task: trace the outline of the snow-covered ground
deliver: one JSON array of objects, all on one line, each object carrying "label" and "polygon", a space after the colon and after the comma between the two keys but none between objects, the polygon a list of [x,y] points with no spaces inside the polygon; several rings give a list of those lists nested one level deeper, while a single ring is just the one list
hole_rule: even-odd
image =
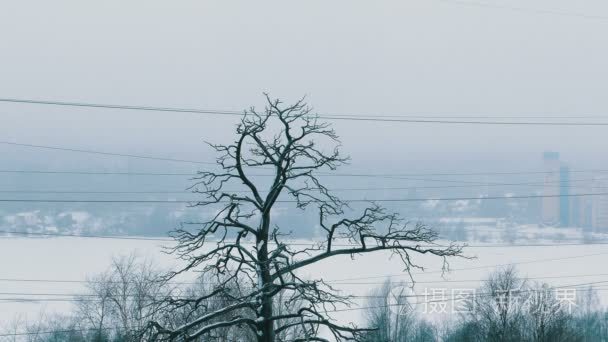
[{"label": "snow-covered ground", "polygon": [[[68,237],[54,238],[6,238],[0,238],[0,320],[0,325],[4,326],[17,319],[34,319],[42,312],[64,312],[70,309],[70,304],[65,302],[15,302],[15,298],[33,298],[16,293],[83,293],[82,283],[53,283],[30,281],[14,282],[7,279],[35,280],[39,279],[62,280],[81,280],[107,269],[112,256],[129,254],[135,252],[142,256],[153,258],[161,267],[170,267],[177,263],[174,258],[161,252],[163,242],[155,241],[97,239]],[[455,259],[451,261],[452,272],[445,277],[450,281],[442,282],[441,263],[436,257],[418,256],[413,260],[426,268],[425,272],[415,271],[416,293],[423,293],[425,288],[467,289],[477,287],[480,280],[499,265],[516,263],[521,275],[535,278],[548,277],[534,281],[545,281],[556,286],[605,282],[595,284],[605,304],[607,299],[608,271],[605,265],[608,261],[608,245],[529,246],[479,247],[466,248],[466,254],[477,259]],[[334,281],[337,288],[354,295],[365,295],[378,286],[390,275],[394,281],[409,279],[402,271],[398,258],[389,259],[385,253],[357,257],[352,261],[349,255],[317,264],[305,270],[307,276]],[[361,321],[361,310],[340,311],[338,319],[348,321]],[[360,303],[365,307],[365,300],[361,299]]]}]

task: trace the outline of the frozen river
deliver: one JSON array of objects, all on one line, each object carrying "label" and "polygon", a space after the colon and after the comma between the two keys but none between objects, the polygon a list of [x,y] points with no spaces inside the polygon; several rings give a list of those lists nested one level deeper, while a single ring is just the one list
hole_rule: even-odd
[{"label": "frozen river", "polygon": [[[35,319],[40,313],[65,312],[70,309],[71,303],[59,301],[23,302],[14,300],[21,298],[33,299],[37,297],[24,295],[34,293],[49,294],[41,297],[48,298],[53,294],[83,293],[83,284],[76,282],[42,282],[36,280],[59,280],[78,281],[105,270],[113,256],[135,253],[141,256],[150,258],[164,268],[177,264],[173,256],[162,253],[162,245],[168,243],[159,241],[123,240],[63,237],[59,238],[0,238],[0,322],[5,326],[16,320]],[[480,247],[476,245],[465,249],[467,255],[477,257],[473,260],[455,259],[451,262],[452,272],[446,276],[449,281],[442,282],[439,259],[421,256],[413,260],[426,267],[425,272],[415,271],[416,292],[421,293],[427,288],[475,288],[483,278],[498,265],[516,264],[521,275],[531,277],[533,281],[545,281],[555,286],[563,286],[593,283],[605,302],[608,286],[608,245],[590,245],[503,247]],[[306,276],[333,281],[337,288],[354,295],[366,295],[372,289],[381,285],[389,274],[393,280],[407,280],[397,258],[389,259],[385,253],[356,257],[354,261],[347,256],[320,263],[305,270]],[[339,313],[340,320],[360,321],[362,316],[358,309]]]}]

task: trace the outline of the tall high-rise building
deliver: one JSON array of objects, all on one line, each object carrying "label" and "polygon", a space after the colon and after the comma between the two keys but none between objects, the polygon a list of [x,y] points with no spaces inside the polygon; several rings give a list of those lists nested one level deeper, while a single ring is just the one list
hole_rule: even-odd
[{"label": "tall high-rise building", "polygon": [[597,180],[585,184],[577,183],[576,190],[572,190],[569,167],[563,164],[560,160],[558,152],[543,152],[543,163],[545,175],[542,194],[541,211],[541,224],[550,226],[590,228],[597,232],[608,232],[608,195],[580,196],[571,196],[571,194],[586,193],[604,193],[607,183]]},{"label": "tall high-rise building", "polygon": [[543,157],[543,164],[545,173],[543,189],[543,196],[541,206],[541,219],[543,224],[548,225],[555,226],[560,223],[560,200],[561,202],[560,193],[561,189],[560,182],[561,175],[560,168],[561,166],[558,152],[544,152]]},{"label": "tall high-rise building", "polygon": [[[569,201],[570,205],[570,221],[572,226],[584,228],[588,228],[592,227],[592,198],[587,196],[572,196]],[[570,192],[582,194],[592,192],[592,186],[591,182],[580,183]]]},{"label": "tall high-rise building", "polygon": [[541,224],[551,226],[590,228],[597,232],[608,232],[608,195],[580,196],[572,196],[572,194],[597,193],[604,193],[608,183],[596,180],[586,183],[577,183],[574,191],[570,177],[570,169],[560,161],[559,152],[543,152],[543,165],[545,174],[542,194],[541,209]]},{"label": "tall high-rise building", "polygon": [[[608,231],[608,195],[598,195],[596,196],[592,196],[591,203],[591,226],[595,232],[603,232]],[[593,193],[603,193],[606,188],[605,183],[596,180],[593,184]]]},{"label": "tall high-rise building", "polygon": [[559,177],[560,195],[559,200],[560,226],[565,227],[569,227],[571,224],[571,206],[570,187],[570,172],[567,166],[562,165],[560,168]]}]

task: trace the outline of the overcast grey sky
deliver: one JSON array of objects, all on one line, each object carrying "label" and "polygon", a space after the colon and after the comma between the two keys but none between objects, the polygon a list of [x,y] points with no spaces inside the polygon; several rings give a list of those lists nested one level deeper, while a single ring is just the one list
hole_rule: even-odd
[{"label": "overcast grey sky", "polygon": [[[475,3],[446,0],[368,1],[229,1],[18,1],[5,1],[0,15],[0,97],[240,110],[251,105],[261,105],[263,90],[289,101],[306,94],[311,105],[321,113],[388,115],[597,115],[608,117],[607,81],[608,77],[608,4],[604,1],[508,1],[490,0]],[[415,124],[353,123],[340,122],[335,125],[343,140],[344,148],[359,166],[374,160],[385,169],[410,168],[418,160],[435,168],[458,171],[492,169],[501,157],[512,170],[538,169],[541,151],[555,148],[577,168],[604,167],[602,157],[608,147],[607,127],[544,127],[446,126]],[[221,141],[229,138],[234,119],[181,114],[64,108],[0,103],[0,140],[210,160],[201,140]],[[10,154],[16,164],[33,156],[27,149],[0,147],[3,154]],[[53,153],[48,156],[67,164],[75,156],[65,153]],[[481,5],[523,7],[531,10],[482,6]],[[573,15],[550,14],[546,11],[565,12]],[[582,14],[606,17],[592,19]]]}]

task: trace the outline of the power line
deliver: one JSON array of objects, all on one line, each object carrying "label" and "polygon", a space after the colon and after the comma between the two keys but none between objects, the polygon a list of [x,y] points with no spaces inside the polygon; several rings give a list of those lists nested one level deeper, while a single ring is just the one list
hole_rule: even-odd
[{"label": "power line", "polygon": [[188,173],[170,173],[166,172],[162,173],[146,172],[121,172],[87,171],[54,171],[32,170],[0,170],[0,173],[32,174],[58,174],[81,175],[109,175],[132,176],[185,176],[192,177],[196,175],[196,172]]},{"label": "power line", "polygon": [[410,119],[399,119],[377,118],[349,117],[341,117],[319,116],[322,118],[332,120],[357,121],[370,122],[408,123],[433,124],[465,125],[493,125],[502,126],[500,125],[509,126],[608,126],[608,123],[594,122],[596,123],[588,122],[518,122],[496,121],[471,121],[449,120],[432,120]]},{"label": "power line", "polygon": [[[381,174],[359,173],[339,173],[319,172],[319,175],[339,177],[378,177],[385,178],[419,176],[470,176],[493,175],[518,175],[541,174],[550,174],[559,173],[560,171],[505,171],[500,172],[467,172],[445,173],[397,173]],[[167,158],[156,156],[129,154],[100,151],[96,150],[80,149],[46,145],[20,143],[5,141],[0,141],[0,144],[33,148],[46,149],[81,153],[123,157],[153,160],[177,162],[200,164],[204,164],[218,166],[217,162]],[[140,175],[163,176],[195,176],[197,172],[189,173],[173,173],[163,172],[159,173],[141,172],[100,172],[78,171],[54,171],[32,170],[0,170],[0,173],[21,173],[44,174],[72,174],[95,175]],[[569,170],[570,173],[607,173],[608,169],[591,169],[589,170]],[[251,176],[276,176],[273,174],[257,174]]]},{"label": "power line", "polygon": [[[90,293],[88,294],[70,293],[25,293],[2,292],[0,296],[14,296],[16,297],[10,297],[0,298],[0,302],[12,301],[21,302],[46,302],[55,301],[80,302],[100,301],[99,294]],[[376,298],[386,298],[386,296],[380,295],[343,295],[352,298],[361,299]],[[568,285],[565,287],[570,287],[574,288],[591,285],[608,283],[608,280],[589,283]],[[125,294],[119,296],[125,297],[130,301],[138,301],[137,297],[143,297],[136,294]],[[426,297],[429,295],[421,294],[416,294],[412,295],[401,295],[400,298]],[[608,290],[603,284],[601,288],[594,287],[587,289],[591,291]],[[224,299],[218,298],[209,298],[204,300],[212,302],[215,301],[224,301]],[[194,298],[187,296],[171,296],[171,298],[184,299]],[[528,290],[515,290],[512,292],[532,292],[537,290],[535,289]],[[46,296],[52,298],[21,298],[16,296],[29,297]],[[478,295],[489,295],[489,293],[478,293]],[[56,298],[58,297],[73,297],[71,298]],[[585,289],[576,289],[582,291]],[[521,280],[529,280],[527,278]],[[150,300],[150,298],[146,298],[145,299]]]},{"label": "power line", "polygon": [[144,204],[194,204],[198,201],[190,200],[192,201],[178,200],[115,200],[81,200],[59,199],[0,199],[0,202],[16,202],[14,203],[23,202],[48,203],[96,203],[100,204],[104,203],[113,204],[125,204],[129,203]]},{"label": "power line", "polygon": [[243,116],[243,111],[225,110],[203,109],[194,109],[170,107],[138,106],[127,105],[105,104],[93,103],[75,102],[53,101],[26,99],[0,98],[0,102],[32,104],[57,106],[78,107],[109,109],[132,110],[164,112],[176,112],[198,114],[208,114],[234,116]]},{"label": "power line", "polygon": [[[448,173],[392,173],[388,174],[356,173],[319,173],[324,176],[332,176],[343,177],[347,176],[358,177],[394,177],[427,176],[474,176],[513,175],[549,174],[559,173],[559,171],[513,171],[511,172],[470,172]],[[0,173],[49,174],[95,175],[153,176],[187,176],[191,177],[196,176],[196,172],[187,173],[157,172],[122,172],[100,171],[83,171],[49,170],[15,170],[3,169]],[[608,169],[589,169],[587,170],[569,170],[570,173],[608,173]],[[271,174],[258,174],[252,176],[276,176]],[[211,162],[204,162],[211,164]]]},{"label": "power line", "polygon": [[[105,331],[119,329],[115,327],[97,327],[95,328],[65,329],[42,331],[17,332],[0,334],[0,337],[10,337],[27,336],[51,334],[66,333],[79,333],[104,330]],[[359,307],[349,307],[342,309],[324,310],[325,313],[335,313],[349,311],[354,311],[376,309],[382,309],[397,306],[404,306],[400,303],[389,303],[389,304]],[[455,299],[446,297],[439,299],[431,299],[416,303],[416,305],[421,304],[428,304],[438,302],[446,302],[451,299]],[[563,288],[564,287],[551,287],[553,288],[522,290],[516,291],[517,293],[528,292],[555,290]],[[590,291],[604,291],[608,289],[596,289],[592,288],[584,289],[580,289],[573,287],[579,291],[587,292]],[[486,297],[496,296],[498,293],[484,293],[480,294],[475,294],[475,296]],[[20,302],[26,302],[29,300],[16,299],[11,301]],[[67,301],[60,299],[56,300],[50,299],[44,301]],[[359,297],[362,298],[369,298],[369,296],[365,297]],[[414,297],[405,295],[404,297]]]},{"label": "power line", "polygon": [[[70,283],[74,284],[85,283],[93,284],[108,283],[120,283],[117,281],[101,281],[90,279],[91,280],[61,279],[45,279],[23,278],[0,278],[0,282],[35,283]],[[600,273],[596,274],[576,274],[553,276],[521,277],[517,279],[526,280],[558,279],[567,278],[574,278],[595,277],[608,276],[608,273]],[[490,280],[484,279],[467,279],[463,280],[441,280],[419,281],[415,281],[416,284],[456,283],[480,283],[487,282]],[[386,283],[384,282],[352,282],[330,281],[326,282],[336,285],[381,285]],[[167,284],[174,285],[201,285],[206,283],[204,282],[167,282]]]},{"label": "power line", "polygon": [[[387,308],[397,306],[402,306],[405,304],[399,303],[389,303],[391,304],[380,305],[361,307],[350,307],[342,309],[326,310],[325,313],[331,313],[363,310],[376,309]],[[456,298],[453,296],[446,296],[440,299],[432,299],[426,300],[422,302],[417,302],[416,305],[422,304],[439,303],[444,303],[449,300],[458,299],[463,299],[461,298]],[[549,290],[566,289],[570,287],[548,287],[550,288],[537,289],[521,290],[511,291],[514,293],[523,293],[545,291]],[[592,288],[586,289],[580,289],[575,286],[583,286],[588,284],[582,284],[580,285],[575,285],[572,287],[578,291],[586,292],[599,291],[604,291],[608,290],[607,288],[597,289]],[[499,296],[501,292],[497,292],[493,293],[475,293],[474,297],[488,297]],[[428,297],[431,295],[405,295],[404,297],[417,297],[424,296]]]},{"label": "power line", "polygon": [[[201,109],[168,107],[138,106],[107,104],[85,103],[77,102],[51,101],[24,99],[0,98],[0,102],[47,105],[60,106],[89,107],[94,108],[113,109],[136,110],[166,112],[177,112],[199,114],[215,114],[235,116],[243,116],[243,111],[227,110]],[[578,115],[574,116],[554,115],[549,115],[533,116],[535,115],[505,116],[459,115],[380,115],[340,114],[333,113],[325,115],[335,117],[371,117],[394,118],[453,118],[476,119],[527,119],[531,118],[538,119],[576,119],[585,118],[606,119],[606,117],[601,115]]]},{"label": "power line", "polygon": [[[74,237],[95,238],[121,239],[138,240],[167,241],[173,240],[158,238],[149,238],[122,236],[109,236],[65,234],[55,233],[31,233],[4,231],[0,231],[0,233],[10,233],[28,235],[26,234],[36,235]],[[458,271],[490,268],[514,265],[551,261],[566,260],[591,256],[604,255],[608,253],[596,253],[558,258],[532,260],[528,261],[494,265],[489,265],[466,268],[454,269],[450,271]],[[526,247],[557,247],[569,245],[606,245],[608,242],[596,242],[594,243],[584,243],[568,244],[564,243],[554,244],[539,244],[517,245],[473,245],[464,247],[481,248],[488,247],[492,248],[503,247],[517,248]],[[331,280],[328,282],[337,283],[344,283],[345,281],[397,277],[401,277],[406,275],[400,274],[365,277],[359,277]],[[81,282],[79,281],[58,281],[27,279],[11,279],[5,278],[0,281],[12,281],[35,282],[49,281],[50,282]],[[317,242],[311,242],[310,244],[302,243],[289,243],[292,245],[300,245],[311,246]],[[440,273],[444,271],[431,271],[429,272],[415,273],[418,274]],[[353,247],[349,244],[344,245],[335,244],[335,246],[346,247]],[[445,247],[440,244],[433,247]]]},{"label": "power line", "polygon": [[[582,258],[593,256],[606,255],[608,252],[598,253],[588,254],[557,258],[539,259],[530,260],[526,261],[509,263],[489,265],[455,269],[450,269],[450,272],[455,271],[464,271],[482,269],[501,267],[516,265],[544,262],[558,261]],[[409,276],[406,274],[394,274],[392,275],[375,276],[363,277],[357,277],[338,279],[331,280],[332,282],[336,282],[356,280],[379,279],[385,279],[389,278],[398,277]],[[431,274],[446,273],[442,270],[440,271],[435,271],[411,273],[418,275],[427,274]]]},{"label": "power line", "polygon": [[569,194],[547,195],[543,195],[499,196],[468,197],[435,198],[423,198],[401,199],[365,199],[345,200],[345,202],[415,202],[438,201],[446,201],[469,200],[499,200],[522,199],[548,198],[563,197],[574,197],[597,196],[601,196],[608,195],[608,193],[582,193],[580,194]]},{"label": "power line", "polygon": [[[87,150],[45,145],[26,144],[13,142],[0,141],[0,144],[6,144],[12,146],[17,146],[56,150],[81,153],[128,157],[165,161],[204,164],[218,165],[217,163],[209,162],[166,158],[151,156],[147,156],[128,154],[112,153],[94,150]],[[403,174],[379,174],[357,173],[336,173],[318,172],[318,174],[327,177],[361,177],[384,178],[400,178]],[[275,177],[275,174],[250,174],[249,177]],[[6,170],[5,173],[27,173],[27,171],[10,170]],[[152,173],[149,175],[173,175],[169,173]],[[102,174],[114,174],[127,175],[133,173],[111,173],[105,172]],[[178,175],[187,175],[193,177],[197,174],[187,174],[179,173]],[[453,181],[447,180],[444,182],[460,182],[467,183],[464,181]],[[86,171],[81,174],[94,174],[91,172],[86,172]],[[34,173],[47,173],[43,171],[37,171]],[[49,171],[49,173],[59,173],[61,172]],[[135,173],[139,175],[143,175],[146,173]],[[69,172],[72,174],[77,174],[77,172]],[[468,182],[472,184],[477,182]],[[260,169],[264,169],[263,167],[259,167]],[[416,180],[409,178],[407,179]]]},{"label": "power line", "polygon": [[119,328],[111,327],[104,327],[102,328],[91,328],[69,329],[64,329],[48,331],[40,331],[24,332],[6,333],[0,334],[0,337],[10,337],[25,336],[29,336],[43,334],[69,333],[79,333],[91,331],[108,330],[115,330]]},{"label": "power line", "polygon": [[0,233],[7,234],[22,235],[43,236],[66,237],[88,238],[97,239],[105,239],[128,240],[151,241],[164,241],[171,242],[176,240],[170,238],[154,237],[131,236],[127,235],[98,235],[84,234],[62,233],[57,233],[29,232],[15,231],[5,230],[0,230]]},{"label": "power line", "polygon": [[[571,275],[549,276],[527,277],[520,277],[517,279],[526,280],[556,279],[569,278],[576,278],[591,277],[608,276],[608,273],[601,273],[597,274],[593,274]],[[477,283],[490,282],[486,279],[468,279],[466,280],[445,280],[423,281],[415,281],[416,284],[424,284],[447,283]],[[331,284],[340,285],[380,285],[386,282],[342,282],[336,281]]]},{"label": "power line", "polygon": [[[553,289],[575,288],[579,290],[580,287],[608,283],[608,280],[604,280],[598,281],[591,282],[570,284],[543,288],[543,290]],[[535,288],[530,288],[522,290],[514,289],[504,289],[504,291],[510,291],[514,293],[518,293],[535,292],[539,290]],[[495,292],[486,292],[476,293],[477,296],[494,296],[500,293],[502,291],[497,291]],[[428,294],[416,294],[412,295],[402,295],[398,297],[404,298],[427,297],[430,295]],[[387,298],[384,296],[368,296],[371,298]],[[590,291],[599,290],[594,288],[589,288]],[[601,290],[608,290],[608,288],[601,288]],[[600,286],[606,286],[602,285]]]},{"label": "power line", "polygon": [[[44,331],[18,332],[0,334],[0,337],[8,337],[27,336],[48,334],[67,333],[81,333],[90,331],[111,330],[116,330],[116,327],[97,327],[95,328],[63,329]],[[354,311],[374,309],[382,309],[397,306],[401,306],[404,304],[398,303],[391,303],[383,305],[378,305],[362,307],[349,307],[342,309],[324,310],[325,313],[335,313],[349,311]],[[418,302],[415,304],[428,304],[436,302],[446,302],[452,298],[445,297],[440,299],[430,299],[423,302]],[[541,289],[517,290],[516,293],[554,290],[561,289],[564,287],[551,287],[553,288]],[[578,289],[575,287],[571,287],[584,292],[591,291],[604,291],[608,289],[596,289],[592,288],[584,289]],[[486,297],[496,296],[498,293],[484,293],[480,294],[475,294],[475,296]],[[27,300],[16,299],[15,302],[26,302]],[[46,301],[54,301],[53,299],[45,300]],[[586,284],[581,285],[574,285],[579,287]],[[359,298],[370,298],[368,296]],[[56,301],[67,301],[60,299]],[[402,297],[413,297],[412,295],[408,296]],[[425,297],[429,297],[426,294]]]},{"label": "power line", "polygon": [[[462,188],[481,187],[512,186],[537,186],[549,184],[558,184],[602,181],[606,178],[577,179],[565,181],[564,180],[544,182],[523,182],[519,183],[505,182],[481,182],[443,179],[413,178],[400,177],[399,179],[415,181],[432,182],[461,183],[466,185],[417,186],[399,187],[377,187],[355,188],[333,188],[328,190],[333,191],[362,191],[385,190],[408,190]],[[40,193],[73,194],[83,193],[90,194],[180,194],[178,193],[198,194],[194,191],[180,191],[180,192],[168,190],[148,191],[105,191],[63,190],[0,190],[0,193]],[[0,170],[0,173],[67,174],[96,175],[119,175],[158,176],[194,176],[193,174],[183,173],[171,173],[105,172],[55,171],[4,170]],[[396,178],[388,175],[362,174],[328,174],[323,176],[353,177],[390,178]],[[223,190],[226,192],[248,192],[248,190]],[[253,176],[275,176],[268,174],[259,174]],[[607,188],[605,186],[593,186],[597,189]],[[578,188],[573,185],[568,185],[567,188]]]},{"label": "power line", "polygon": [[124,157],[142,159],[163,161],[178,162],[187,163],[202,164],[206,164],[217,165],[217,163],[192,160],[178,159],[157,157],[153,156],[148,156],[129,154],[116,153],[90,150],[67,148],[54,146],[40,145],[28,144],[5,141],[0,141],[0,144],[33,148],[44,149],[56,150],[82,153]]},{"label": "power line", "polygon": [[[595,253],[593,254],[589,254],[566,257],[546,259],[538,259],[506,264],[489,265],[476,267],[456,269],[450,271],[459,271],[476,269],[493,268],[513,265],[526,264],[540,262],[556,261],[602,255],[608,254],[608,253]],[[25,279],[3,278],[5,279],[0,279],[0,281],[23,282],[35,282],[58,283],[86,283],[90,281],[78,280],[59,280],[37,279]],[[390,278],[395,275],[384,275],[386,276],[367,277],[351,278],[340,280],[326,281],[329,283],[333,283],[336,285],[345,285],[350,284],[343,281],[346,280],[367,279],[380,278]],[[528,278],[524,277],[520,279],[545,279],[556,278],[577,277],[596,276],[607,275],[605,274],[588,274],[586,275],[554,276],[544,277],[530,277]],[[608,281],[601,281],[595,282],[563,286],[562,287],[589,285],[608,282]],[[431,272],[415,273],[419,275],[433,273],[444,272],[442,271],[438,271],[436,272]],[[484,280],[476,280],[480,282]],[[420,283],[426,283],[424,282],[417,282]],[[425,282],[428,283],[433,283],[431,282]]]},{"label": "power line", "polygon": [[[319,172],[319,176],[328,177],[356,177],[392,179],[432,182],[438,182],[457,183],[488,186],[486,185],[510,185],[510,183],[492,183],[471,181],[440,179],[416,178],[412,178],[409,176],[422,176],[426,174],[380,174],[360,173],[327,173]],[[65,174],[72,175],[108,175],[131,176],[182,176],[195,177],[196,173],[165,173],[143,172],[105,172],[83,171],[52,171],[30,170],[0,170],[0,173],[31,174],[42,174],[61,175]],[[277,175],[269,174],[252,174],[248,177],[274,177]],[[428,175],[436,175],[434,174],[427,174]],[[602,172],[608,172],[607,170]]]},{"label": "power line", "polygon": [[[28,302],[39,302],[62,301],[70,302],[91,301],[98,301],[98,295],[93,293],[85,294],[44,293],[36,293],[30,292],[26,293],[20,292],[22,293],[4,292],[6,293],[0,293],[0,296],[40,296],[63,297],[75,297],[73,298],[22,298],[18,297],[6,298],[0,298],[0,302],[5,301]],[[583,283],[579,283],[543,288],[544,289],[553,289],[574,288],[582,291],[580,287],[585,286],[589,286],[608,283],[608,280],[604,280],[600,281],[596,281]],[[378,295],[345,295],[351,298],[386,298],[386,296]],[[418,297],[428,297],[428,294],[415,294],[413,295],[402,295],[401,297],[407,298]],[[532,288],[524,290],[518,290],[508,289],[518,293],[539,291],[537,290],[539,289]],[[484,293],[475,293],[479,296],[493,296],[497,294],[494,292],[488,292]],[[591,288],[585,289],[589,291],[608,290],[608,288],[602,288]],[[522,280],[530,280],[535,278],[516,278]],[[215,301],[220,299],[209,298],[208,301]],[[185,296],[172,297],[175,298],[190,298]],[[137,297],[137,295],[125,295],[128,297]],[[482,282],[490,282],[487,279]],[[603,287],[607,285],[599,285]],[[447,296],[444,300],[448,300]]]},{"label": "power line", "polygon": [[[429,198],[408,198],[386,199],[347,199],[342,201],[346,203],[362,203],[385,202],[416,202],[439,201],[485,200],[502,200],[525,199],[550,198],[573,197],[602,196],[608,195],[608,192],[602,192],[598,193],[561,194],[553,195],[536,195],[492,196],[470,197]],[[184,204],[197,205],[201,203],[205,203],[205,201],[187,200],[118,200],[114,199],[110,200],[84,199],[1,199],[0,202],[11,203],[86,203],[109,204],[127,204],[131,203],[138,204]],[[276,203],[298,203],[298,200],[277,200]]]},{"label": "power line", "polygon": [[[581,288],[581,287],[607,283],[608,281],[597,281],[595,282],[581,283],[550,287],[537,289],[537,288],[518,290],[509,289],[504,291],[510,291],[517,294],[551,290],[568,289],[575,289],[578,293],[579,291],[586,292],[607,291],[608,288],[593,288],[595,287]],[[80,298],[2,298],[0,302],[15,302],[20,303],[43,302],[84,302],[99,301],[95,298],[90,299]],[[371,309],[378,308],[386,308],[392,306],[399,306],[404,304],[398,303],[390,304],[354,308],[350,307],[343,309],[325,310],[325,312],[330,313]],[[455,298],[454,295],[450,296],[445,295],[438,299],[428,299],[422,302],[418,302],[415,304],[426,304],[436,302],[446,302]],[[500,295],[501,291],[476,293],[471,294],[476,298],[481,297],[491,297]],[[350,298],[353,299],[386,298],[386,296],[378,295],[351,295]],[[431,296],[430,294],[414,294],[412,295],[404,295],[398,296],[404,298],[418,298],[422,297],[427,298]],[[61,332],[62,331],[50,331],[48,332],[16,333],[22,335],[39,334]],[[1,337],[9,335],[0,334]]]},{"label": "power line", "polygon": [[[604,178],[591,178],[589,179],[578,179],[565,181],[506,183],[469,183],[463,185],[418,186],[398,187],[369,187],[331,188],[328,190],[332,191],[376,191],[399,190],[441,189],[458,188],[486,187],[505,186],[543,186],[549,184],[578,183],[583,182],[590,182],[604,180]],[[129,190],[131,191],[111,190],[104,191],[98,190],[0,190],[0,193],[37,194],[181,194],[200,195],[200,192],[192,191],[177,191],[171,190],[141,191]],[[245,193],[250,192],[250,190],[222,190],[228,193]],[[560,185],[560,188],[580,188],[580,186],[574,185]],[[604,189],[608,188],[607,186],[593,186],[594,189]],[[426,181],[442,182],[447,180],[426,179]]]},{"label": "power line", "polygon": [[[606,180],[602,178],[576,179],[566,181],[562,180],[556,181],[511,183],[509,182],[486,182],[482,183],[439,179],[418,179],[406,178],[412,180],[434,182],[447,182],[464,183],[464,185],[415,186],[401,187],[373,187],[331,188],[330,191],[380,191],[435,189],[441,189],[464,188],[469,189],[473,187],[523,186],[543,186],[549,184],[560,184],[560,188],[579,188],[579,186],[573,185],[564,186],[565,183],[583,183]],[[78,190],[0,190],[0,193],[51,194],[190,194],[192,195],[201,194],[194,191],[178,191],[168,190],[146,191],[112,191]],[[250,191],[246,190],[223,190],[224,192],[233,193],[246,193]],[[73,172],[67,171],[48,171],[48,173],[54,174],[58,173],[63,174],[73,174]],[[188,174],[160,174],[152,173],[147,175],[190,175]],[[594,189],[606,189],[606,186],[593,186]],[[14,171],[0,170],[0,173],[18,172]],[[35,173],[47,173],[43,171],[31,171]],[[131,173],[117,173],[121,175],[126,175]],[[85,174],[99,174],[86,172]],[[132,173],[135,175],[140,175],[140,173]]]},{"label": "power line", "polygon": [[[30,232],[6,230],[0,230],[0,233],[6,234],[23,235],[59,237],[89,238],[129,240],[156,241],[163,241],[174,242],[175,240],[170,238],[156,237],[147,237],[124,235],[95,235],[85,234],[63,233],[39,232]],[[574,246],[608,245],[608,242],[581,242],[579,243],[559,243],[549,244],[545,243],[511,244],[493,244],[471,245],[465,245],[466,248],[511,248],[534,247],[551,247]],[[308,243],[293,241],[283,241],[294,246],[312,246],[327,242],[325,241],[320,241],[312,240]],[[336,247],[348,247],[361,246],[356,244],[331,243]],[[432,244],[434,245],[418,245],[423,248],[434,247],[439,248],[448,246],[446,245]],[[207,241],[210,243],[215,243],[218,241]],[[248,243],[253,245],[253,242]]]},{"label": "power line", "polygon": [[[39,194],[191,194],[196,195],[196,192],[188,191],[95,191],[73,190],[0,190],[0,193],[16,193]],[[240,190],[238,191],[229,191],[232,192],[245,192]]]},{"label": "power line", "polygon": [[[14,332],[0,334],[0,337],[8,337],[27,336],[47,334],[68,333],[73,333],[104,330],[115,330],[115,327],[98,327],[94,328],[64,329],[42,331]],[[348,307],[343,309],[323,310],[327,313],[333,313],[349,311],[367,310],[372,309],[386,308],[394,306],[401,306],[401,303],[390,303],[383,305],[378,305],[362,307]],[[24,303],[22,302],[61,301],[67,301],[71,302],[84,301],[81,299],[24,299],[18,298],[16,299],[10,298],[6,300]],[[566,286],[553,287],[545,289],[540,289],[543,291],[550,290],[554,290],[566,288],[576,288],[583,286],[606,282],[599,282],[584,284],[574,284]],[[417,302],[417,304],[426,304],[436,302],[445,302],[451,299],[447,297],[439,299],[428,299],[423,302]],[[488,292],[484,293],[475,293],[475,297],[489,297],[496,296],[497,293]],[[608,290],[608,289],[596,289],[590,288],[588,289],[578,289],[578,291],[595,291]],[[423,297],[428,298],[428,295],[405,295],[401,297]],[[527,290],[518,290],[517,293],[530,292],[539,291],[536,289],[531,289]],[[371,298],[371,296],[361,296],[358,298]]]},{"label": "power line", "polygon": [[[355,115],[329,114],[318,115],[319,118],[331,120],[362,121],[402,123],[439,124],[480,125],[511,125],[519,126],[524,125],[547,126],[608,126],[608,123],[596,122],[536,122],[514,121],[484,121],[462,120],[435,120],[407,118],[390,118],[386,116],[365,115],[367,116]],[[165,107],[143,106],[124,105],[58,101],[51,101],[24,99],[0,98],[0,102],[61,106],[81,107],[110,109],[133,110],[188,113],[210,115],[233,116],[243,116],[244,112],[226,110],[196,109]]]}]

